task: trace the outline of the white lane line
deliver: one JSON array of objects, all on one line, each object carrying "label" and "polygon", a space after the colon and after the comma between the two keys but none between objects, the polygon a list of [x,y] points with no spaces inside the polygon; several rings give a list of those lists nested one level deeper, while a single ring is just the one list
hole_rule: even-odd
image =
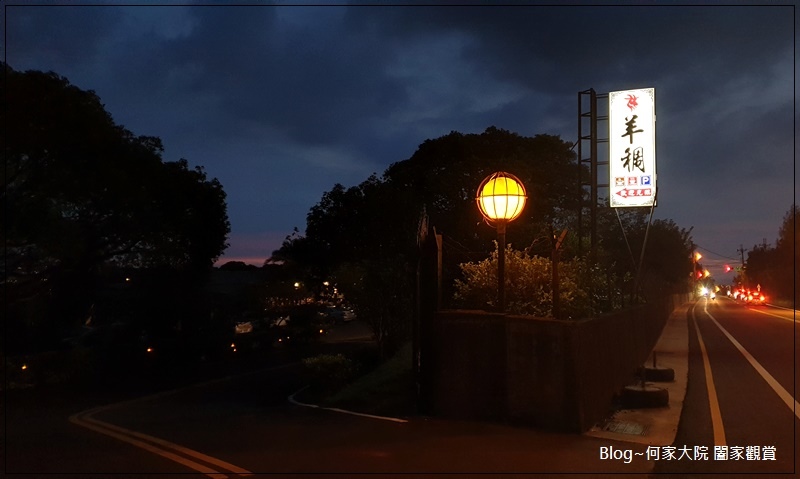
[{"label": "white lane line", "polygon": [[709,360],[707,352],[694,312],[695,307],[692,307],[691,314],[697,337],[702,354],[707,388],[711,418],[715,446],[727,446],[722,417]]},{"label": "white lane line", "polygon": [[792,322],[796,322],[800,321],[795,319],[785,317],[763,311],[761,311],[755,308],[748,308],[749,310],[763,314],[771,316],[787,321]]},{"label": "white lane line", "polygon": [[296,400],[295,396],[307,388],[309,386],[305,386],[288,397],[288,401],[295,405],[299,406],[332,411],[357,416],[400,423],[407,423],[408,421],[403,419],[397,418],[374,415],[356,412],[338,408],[325,407],[313,404],[303,403]]},{"label": "white lane line", "polygon": [[791,308],[780,306],[773,304],[769,303],[765,303],[769,306],[774,308],[781,309],[789,311],[793,311],[797,312],[798,310]]},{"label": "white lane line", "polygon": [[794,399],[792,395],[785,390],[769,373],[714,317],[706,310],[705,312],[712,321],[732,343],[752,366],[762,377],[794,414],[800,419],[800,404]]}]

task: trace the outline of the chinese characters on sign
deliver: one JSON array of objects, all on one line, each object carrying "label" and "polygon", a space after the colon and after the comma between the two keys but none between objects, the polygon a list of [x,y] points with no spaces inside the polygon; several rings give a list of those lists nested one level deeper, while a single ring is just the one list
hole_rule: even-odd
[{"label": "chinese characters on sign", "polygon": [[648,460],[683,460],[706,461],[710,460],[721,461],[776,461],[776,446],[713,446],[713,451],[707,446],[678,447],[672,446],[648,446],[646,456]]},{"label": "chinese characters on sign", "polygon": [[708,446],[684,446],[680,447],[676,446],[648,446],[645,452],[635,452],[631,449],[623,449],[610,446],[601,446],[599,458],[603,460],[621,460],[627,464],[631,463],[635,457],[641,457],[649,461],[776,461],[776,447],[771,445],[759,446],[755,445],[741,446],[713,446],[713,449]]},{"label": "chinese characters on sign", "polygon": [[655,92],[653,88],[645,89],[609,92],[609,135],[610,207],[630,207],[653,206],[655,201],[656,183],[655,140]]}]

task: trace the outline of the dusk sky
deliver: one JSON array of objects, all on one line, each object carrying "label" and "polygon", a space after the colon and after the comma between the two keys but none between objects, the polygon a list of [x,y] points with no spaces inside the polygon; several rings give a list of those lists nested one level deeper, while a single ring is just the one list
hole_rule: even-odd
[{"label": "dusk sky", "polygon": [[766,6],[750,1],[747,6],[676,6],[670,2],[622,3],[612,6],[592,6],[573,1],[571,6],[463,6],[316,6],[278,5],[199,6],[193,2],[162,2],[155,6],[122,6],[96,1],[99,6],[4,6],[5,60],[15,70],[53,70],[83,90],[95,90],[116,122],[137,134],[162,138],[165,162],[185,158],[219,180],[225,189],[231,226],[230,245],[219,263],[235,260],[261,265],[295,227],[304,232],[307,212],[336,182],[351,187],[410,157],[422,142],[451,132],[480,133],[491,125],[524,135],[554,134],[569,142],[577,141],[577,92],[593,88],[599,93],[638,88],[656,88],[658,196],[655,218],[671,219],[691,233],[717,282],[731,282],[722,265],[739,265],[738,247],[776,241],[781,221],[795,200],[795,6]]}]

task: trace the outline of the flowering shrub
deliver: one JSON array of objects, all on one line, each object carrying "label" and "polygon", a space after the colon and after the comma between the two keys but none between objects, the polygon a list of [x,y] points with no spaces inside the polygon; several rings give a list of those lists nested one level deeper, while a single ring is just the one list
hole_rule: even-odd
[{"label": "flowering shrub", "polygon": [[[577,259],[559,262],[560,309],[564,318],[575,319],[587,317],[619,308],[621,304],[621,293],[612,286],[615,282],[613,275],[596,267],[589,267],[585,261]],[[548,258],[529,255],[523,251],[514,250],[507,244],[505,276],[506,311],[513,314],[521,314],[545,317],[552,316],[552,261]],[[464,263],[459,265],[464,279],[455,281],[455,301],[461,308],[490,309],[496,306],[498,252],[497,247],[488,259],[475,263]]]}]

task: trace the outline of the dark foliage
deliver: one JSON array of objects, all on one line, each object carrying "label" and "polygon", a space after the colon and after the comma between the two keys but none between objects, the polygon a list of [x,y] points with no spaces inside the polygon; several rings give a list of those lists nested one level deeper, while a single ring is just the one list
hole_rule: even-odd
[{"label": "dark foliage", "polygon": [[[6,101],[0,119],[4,133],[2,183],[2,238],[5,249],[4,285],[13,332],[37,337],[57,336],[86,320],[101,291],[109,288],[102,270],[108,267],[158,270],[199,281],[225,249],[229,227],[223,186],[215,179],[208,179],[202,167],[190,169],[186,160],[162,162],[163,147],[158,137],[137,136],[115,123],[94,91],[83,91],[58,74],[35,71],[18,72],[3,63],[2,98]],[[175,302],[173,297],[155,301],[161,307]]]},{"label": "dark foliage", "polygon": [[798,236],[798,225],[797,220],[798,208],[795,204],[785,214],[778,232],[778,236],[774,248],[766,244],[754,245],[748,253],[744,274],[738,276],[738,280],[744,288],[753,289],[760,285],[770,299],[776,299],[789,303],[794,304],[800,290],[800,284],[796,280],[795,275],[800,269],[800,257],[797,253],[800,249],[800,236]]}]

